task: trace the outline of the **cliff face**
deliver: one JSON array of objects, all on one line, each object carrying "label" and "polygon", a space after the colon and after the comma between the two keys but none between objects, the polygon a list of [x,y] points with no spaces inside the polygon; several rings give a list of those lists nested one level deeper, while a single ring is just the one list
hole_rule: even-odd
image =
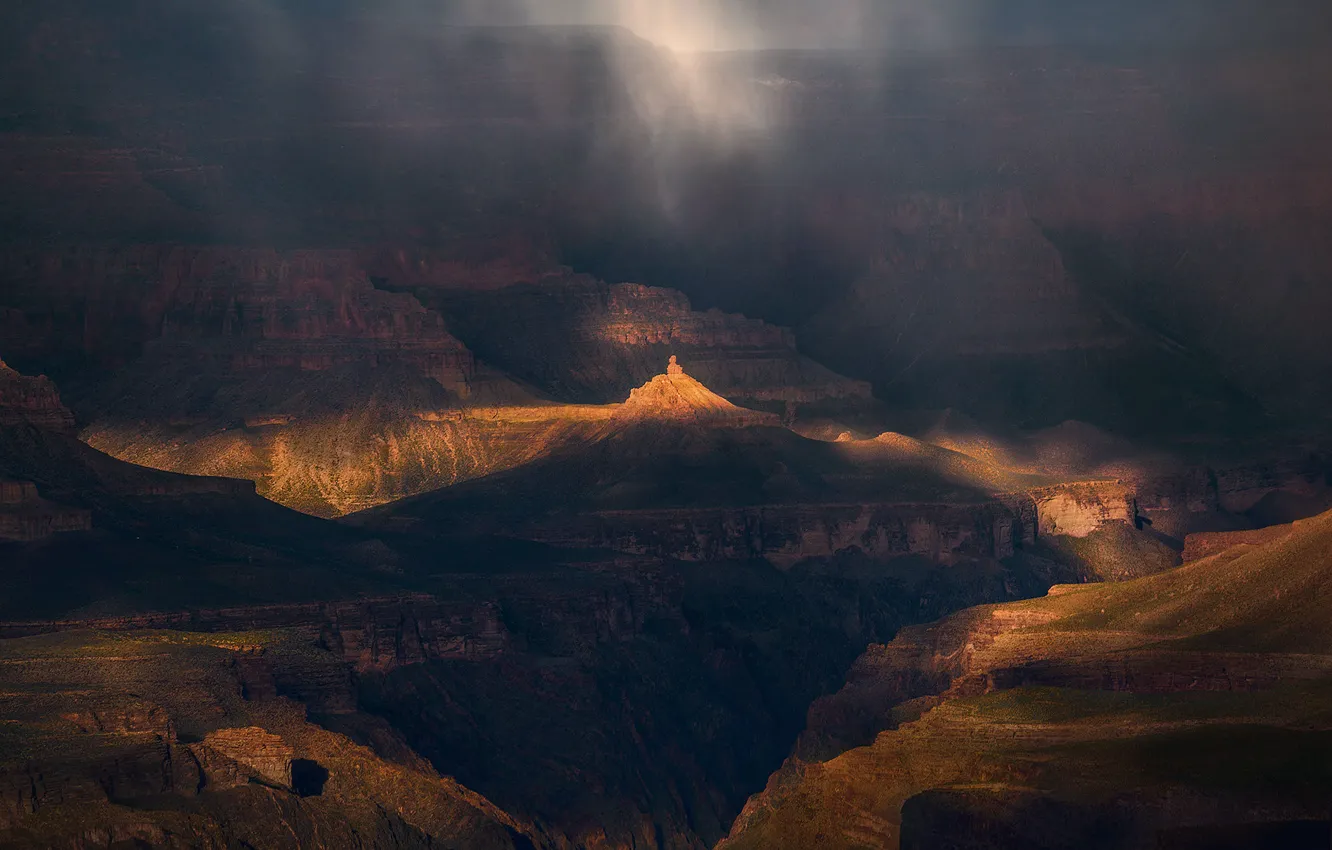
[{"label": "cliff face", "polygon": [[[0,629],[0,671],[8,692],[42,696],[0,703],[22,748],[6,748],[0,830],[37,831],[35,842],[56,840],[62,825],[86,817],[106,826],[163,827],[164,800],[184,796],[198,815],[190,827],[211,834],[262,834],[287,822],[301,834],[312,816],[330,847],[365,830],[378,811],[394,811],[416,829],[469,846],[488,846],[484,824],[497,821],[541,847],[669,847],[709,845],[721,836],[746,795],[779,761],[809,700],[836,683],[858,640],[846,631],[875,635],[919,614],[919,601],[899,599],[901,587],[781,573],[740,563],[683,569],[639,559],[618,558],[577,567],[449,576],[446,594],[372,598],[340,603],[274,604],[104,618],[5,623]],[[1004,597],[1002,582],[959,571],[959,577],[917,577],[923,593],[970,599]],[[774,652],[764,648],[779,621],[795,626]],[[257,781],[267,786],[256,802],[233,793]],[[467,785],[436,780],[435,768]],[[417,574],[404,555],[405,576]]]},{"label": "cliff face", "polygon": [[1071,272],[1061,251],[1046,236],[1020,190],[993,189],[845,200],[868,231],[861,239],[873,258],[854,284],[798,328],[801,342],[813,356],[846,373],[871,376],[879,396],[902,406],[937,409],[959,407],[991,424],[1039,427],[1078,418],[1129,433],[1207,430],[1225,414],[1251,416],[1253,410],[1227,376],[1227,369],[1187,354],[1176,339],[1158,330],[1178,325],[1147,322],[1128,294],[1091,287]]},{"label": "cliff face", "polygon": [[1031,494],[1035,502],[1040,534],[1045,535],[1061,535],[1080,538],[1086,537],[1106,523],[1117,522],[1133,526],[1137,521],[1137,506],[1132,489],[1118,482],[1090,484],[1074,484],[1034,490]]},{"label": "cliff face", "polygon": [[599,512],[585,518],[540,526],[533,531],[536,538],[563,545],[590,546],[696,561],[765,559],[780,568],[789,568],[806,559],[827,559],[852,548],[871,558],[887,560],[915,555],[943,565],[962,559],[1002,559],[1012,556],[1025,540],[1035,542],[1035,510],[1029,501],[1014,497],[1011,506],[999,501],[964,504],[775,505],[742,509],[696,509]]},{"label": "cliff face", "polygon": [[474,365],[471,353],[445,330],[441,318],[424,309],[410,297],[377,292],[351,252],[279,252],[239,250],[210,255],[207,250],[192,256],[188,250],[159,273],[175,283],[171,306],[163,318],[161,344],[198,350],[204,359],[220,359],[222,367],[241,372],[292,368],[316,372],[348,363],[373,367],[403,365],[465,396]]},{"label": "cliff face", "polygon": [[173,349],[173,355],[230,372],[242,373],[287,368],[315,372],[350,363],[374,366],[402,365],[463,393],[475,366],[467,349],[444,330],[442,321],[409,298],[375,291],[354,252],[197,247],[167,244],[119,248],[71,248],[63,252],[9,253],[4,270],[11,309],[5,317],[28,358],[85,356],[103,368],[123,363],[150,343]]},{"label": "cliff face", "polygon": [[[71,438],[74,430],[74,418],[62,402],[54,384],[45,377],[33,378],[21,375],[0,360],[0,441],[7,442],[9,433],[40,433],[54,435],[58,438]],[[42,498],[34,482],[0,475],[0,540],[31,542],[47,538],[57,533],[87,531],[92,528],[91,512],[83,508],[57,504]]]}]

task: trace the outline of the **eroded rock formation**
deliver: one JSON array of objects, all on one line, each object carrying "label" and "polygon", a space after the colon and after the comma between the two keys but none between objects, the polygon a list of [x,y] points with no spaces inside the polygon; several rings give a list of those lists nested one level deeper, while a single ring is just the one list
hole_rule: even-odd
[{"label": "eroded rock formation", "polygon": [[780,420],[774,415],[764,414],[736,406],[712,391],[699,381],[685,373],[676,356],[671,355],[665,374],[659,374],[641,387],[632,390],[628,398],[614,414],[616,419],[631,422],[655,422],[710,426],[778,425]]}]

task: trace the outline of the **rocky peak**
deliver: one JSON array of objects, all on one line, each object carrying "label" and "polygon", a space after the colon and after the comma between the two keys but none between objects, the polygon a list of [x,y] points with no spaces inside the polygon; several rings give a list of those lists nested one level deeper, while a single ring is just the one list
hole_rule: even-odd
[{"label": "rocky peak", "polygon": [[685,373],[676,356],[671,356],[665,374],[658,375],[641,387],[634,389],[615,418],[641,421],[650,420],[709,425],[742,426],[765,424],[778,424],[776,417],[737,406],[713,392],[700,382]]}]

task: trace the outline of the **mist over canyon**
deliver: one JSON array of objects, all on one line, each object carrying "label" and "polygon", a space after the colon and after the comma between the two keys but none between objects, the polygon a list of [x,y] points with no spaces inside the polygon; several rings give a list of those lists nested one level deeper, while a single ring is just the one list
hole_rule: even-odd
[{"label": "mist over canyon", "polygon": [[1200,3],[626,0],[169,3],[57,1],[0,9],[0,848],[522,848],[969,847],[1326,847],[1332,833],[1327,754],[1332,495],[1332,17],[1320,3]]}]

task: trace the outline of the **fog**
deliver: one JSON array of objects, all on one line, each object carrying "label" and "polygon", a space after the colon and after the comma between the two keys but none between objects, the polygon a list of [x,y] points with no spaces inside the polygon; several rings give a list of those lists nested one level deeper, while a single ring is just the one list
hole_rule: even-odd
[{"label": "fog", "polygon": [[677,52],[744,50],[789,46],[810,47],[849,47],[861,45],[864,27],[868,20],[867,0],[827,0],[817,3],[759,3],[752,0],[677,0],[668,3],[651,0],[530,0],[521,4],[469,3],[452,11],[450,20],[466,23],[523,23],[535,25],[608,25],[625,27],[643,38]]},{"label": "fog", "polygon": [[1136,43],[1175,46],[1269,40],[1292,41],[1325,38],[1332,27],[1332,7],[1317,0],[1275,0],[1269,3],[1238,0],[668,0],[458,0],[438,7],[445,21],[456,24],[609,25],[626,27],[645,39],[679,52],[789,48],[931,50],[970,46],[1069,43],[1094,44]]}]

